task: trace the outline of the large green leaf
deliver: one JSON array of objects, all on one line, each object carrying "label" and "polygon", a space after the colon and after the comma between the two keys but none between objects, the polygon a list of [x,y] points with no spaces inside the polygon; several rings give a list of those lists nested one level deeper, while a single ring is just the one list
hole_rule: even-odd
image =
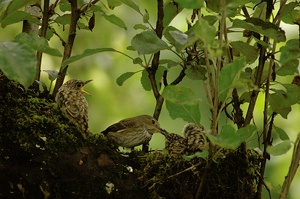
[{"label": "large green leaf", "polygon": [[69,64],[86,57],[89,56],[99,53],[104,52],[117,52],[122,54],[124,54],[112,48],[97,48],[95,49],[87,49],[82,53],[78,55],[73,56],[65,60],[62,64],[63,67],[69,65]]},{"label": "large green leaf", "polygon": [[195,27],[195,33],[198,38],[204,42],[204,43],[207,47],[211,47],[213,44],[217,32],[215,27],[210,25],[209,22],[201,18],[200,18],[198,22],[196,23],[194,27]]},{"label": "large green leaf", "polygon": [[217,145],[224,148],[235,149],[241,144],[239,135],[235,129],[235,128],[230,125],[224,125],[222,128],[221,132],[216,136],[215,136],[211,134],[207,134],[208,137],[211,142],[215,145]]},{"label": "large green leaf", "polygon": [[168,49],[169,47],[166,42],[158,38],[155,32],[151,30],[146,30],[141,33],[134,36],[131,42],[131,44],[139,53],[143,55],[146,54],[153,54],[161,50]]},{"label": "large green leaf", "polygon": [[[38,1],[36,0],[14,0],[10,1],[7,7],[3,13],[1,15],[1,20],[2,20],[19,9],[25,6],[26,5],[30,5],[32,3]],[[4,1],[5,2],[1,2],[1,4],[6,2]]]},{"label": "large green leaf", "polygon": [[1,21],[1,27],[4,28],[9,25],[12,24],[20,22],[26,20],[31,23],[39,23],[39,20],[28,13],[24,11],[15,11],[15,12],[9,15]]},{"label": "large green leaf", "polygon": [[273,129],[279,136],[279,137],[282,141],[287,140],[289,140],[289,137],[285,131],[281,128],[274,126],[273,125]]},{"label": "large green leaf", "polygon": [[61,57],[62,55],[58,49],[54,49],[49,46],[48,42],[45,38],[41,37],[39,37],[36,35],[24,33],[20,33],[22,34],[17,35],[14,40],[16,42],[29,45],[32,48],[37,51],[39,51],[55,56]]},{"label": "large green leaf", "polygon": [[277,156],[282,155],[286,153],[290,150],[291,146],[291,141],[287,140],[283,141],[273,146],[268,146],[267,148],[267,152],[271,155]]},{"label": "large green leaf", "polygon": [[165,87],[164,91],[163,91],[162,95],[166,100],[166,106],[170,114],[170,115],[173,119],[180,118],[188,122],[192,122],[198,124],[200,124],[200,119],[201,117],[199,109],[199,99],[197,99],[193,92],[190,88],[185,87],[176,85],[177,86],[170,86],[172,85]]},{"label": "large green leaf", "polygon": [[296,63],[299,63],[298,59],[300,58],[300,54],[299,41],[298,39],[290,39],[292,40],[288,40],[284,46],[280,48],[281,55],[280,56],[280,62],[283,66],[293,64],[292,61],[296,61]]},{"label": "large green leaf", "polygon": [[36,69],[35,70],[36,64],[36,57],[35,52],[30,46],[14,42],[0,42],[0,68],[2,71],[9,79],[18,81],[21,84],[27,89],[33,82],[35,77]]},{"label": "large green leaf", "polygon": [[164,14],[163,23],[163,27],[168,27],[171,22],[183,9],[182,7],[177,4],[176,4],[172,2],[165,2],[164,5]]},{"label": "large green leaf", "polygon": [[263,35],[271,38],[278,42],[284,42],[286,39],[285,32],[280,28],[274,24],[262,20],[258,18],[249,18],[244,20],[236,19],[233,21],[232,28],[241,28],[259,33]]},{"label": "large green leaf", "polygon": [[219,81],[219,97],[221,101],[225,101],[231,90],[232,89],[235,82],[239,77],[239,75],[241,71],[246,65],[246,61],[245,57],[241,57],[241,58],[236,59],[231,63],[224,66],[220,72]]}]

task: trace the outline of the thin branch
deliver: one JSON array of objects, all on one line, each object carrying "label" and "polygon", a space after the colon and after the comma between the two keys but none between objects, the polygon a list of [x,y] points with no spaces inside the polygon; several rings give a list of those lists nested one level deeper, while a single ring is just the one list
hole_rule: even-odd
[{"label": "thin branch", "polygon": [[[64,52],[62,62],[60,63],[62,63],[71,56],[71,54],[74,42],[76,35],[76,31],[77,23],[80,17],[80,14],[77,5],[77,0],[69,0],[69,2],[71,5],[71,16],[70,27],[68,36],[68,40],[64,48]],[[52,97],[54,98],[58,90],[63,83],[68,67],[68,66],[63,67],[61,66],[59,71],[55,86],[53,92]]]},{"label": "thin branch", "polygon": [[[46,38],[46,34],[48,27],[48,22],[50,17],[49,12],[49,0],[45,0],[44,2],[43,13],[41,29],[40,35],[38,36]],[[38,51],[36,56],[37,56],[36,76],[35,80],[40,80],[41,66],[42,61],[42,57],[43,53],[40,51]]]}]

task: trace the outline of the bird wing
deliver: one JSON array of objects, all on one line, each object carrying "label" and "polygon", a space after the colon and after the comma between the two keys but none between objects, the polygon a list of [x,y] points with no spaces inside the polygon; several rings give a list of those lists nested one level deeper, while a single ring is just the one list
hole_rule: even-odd
[{"label": "bird wing", "polygon": [[102,134],[107,135],[107,133],[112,132],[116,132],[126,129],[130,128],[134,128],[137,125],[135,121],[131,120],[128,118],[126,119],[124,119],[114,124],[113,124],[105,129],[105,130],[100,133],[104,133]]}]

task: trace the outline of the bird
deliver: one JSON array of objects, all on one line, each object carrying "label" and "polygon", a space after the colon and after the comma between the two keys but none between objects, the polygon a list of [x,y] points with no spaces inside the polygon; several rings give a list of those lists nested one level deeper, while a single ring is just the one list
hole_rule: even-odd
[{"label": "bird", "polygon": [[205,130],[203,126],[201,124],[198,126],[195,124],[193,123],[189,123],[185,125],[182,132],[183,136],[187,139],[187,150],[190,152],[195,152],[200,151],[200,152],[206,149],[207,147],[207,142],[205,134]]},{"label": "bird", "polygon": [[185,154],[187,150],[187,139],[178,134],[174,133],[170,133],[163,129],[161,132],[165,137],[165,150],[166,150],[168,154],[181,155]]},{"label": "bird", "polygon": [[58,106],[62,113],[67,119],[81,130],[81,133],[84,139],[88,137],[90,133],[88,129],[88,104],[84,96],[84,94],[86,94],[90,95],[89,93],[83,90],[83,87],[88,83],[92,81],[92,80],[83,81],[81,80],[75,79],[71,79],[62,85],[59,89],[56,95],[55,100],[58,105]]},{"label": "bird", "polygon": [[141,115],[129,118],[128,118],[121,120],[118,122],[111,125],[101,132],[103,134],[107,137],[108,141],[112,142],[114,145],[132,149],[136,146],[147,143],[151,140],[152,136],[154,133],[162,131],[160,125],[156,119],[151,116],[147,115]]}]

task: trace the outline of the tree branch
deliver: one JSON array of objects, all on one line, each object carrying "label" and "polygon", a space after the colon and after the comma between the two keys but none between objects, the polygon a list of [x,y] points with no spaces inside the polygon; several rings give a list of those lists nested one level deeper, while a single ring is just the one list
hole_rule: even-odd
[{"label": "tree branch", "polygon": [[[74,42],[76,35],[76,29],[77,23],[80,17],[80,13],[77,6],[77,0],[68,0],[71,5],[71,16],[70,27],[69,31],[68,40],[64,48],[64,52],[62,62],[69,58],[71,55],[72,50]],[[63,67],[61,66],[59,71],[55,86],[53,92],[52,97],[54,98],[58,90],[63,83],[68,67],[68,66]]]}]

